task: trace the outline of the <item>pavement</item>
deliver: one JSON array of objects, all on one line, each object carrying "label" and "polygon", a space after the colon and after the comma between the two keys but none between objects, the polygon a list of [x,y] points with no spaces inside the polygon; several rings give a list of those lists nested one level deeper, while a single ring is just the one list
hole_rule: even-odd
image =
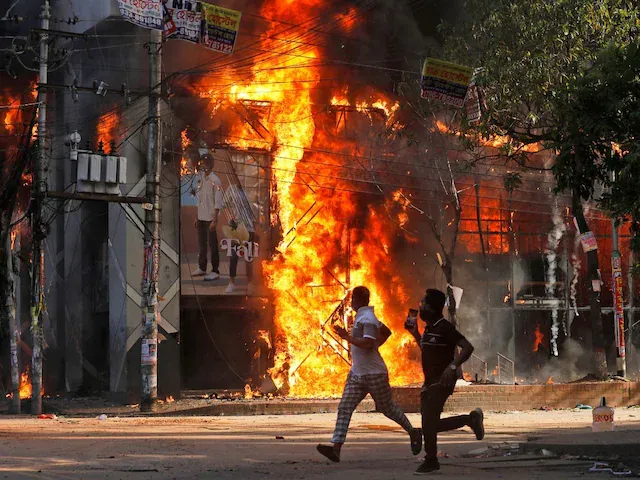
[{"label": "pavement", "polygon": [[[194,478],[231,479],[354,479],[379,480],[411,478],[421,459],[411,455],[406,434],[396,425],[378,413],[355,413],[340,464],[329,463],[315,451],[316,443],[329,441],[335,419],[335,414],[271,416],[205,417],[111,417],[101,420],[96,418],[60,417],[53,419],[0,416],[0,478],[77,479],[136,479],[161,478],[190,479]],[[442,470],[436,475],[447,478],[523,480],[534,479],[615,478],[609,473],[587,473],[595,460],[578,455],[561,455],[549,449],[554,445],[572,443],[605,445],[617,440],[640,447],[640,408],[616,409],[616,434],[590,432],[591,412],[586,410],[543,411],[488,413],[486,419],[487,437],[479,443],[468,429],[440,434],[439,448],[446,457],[441,458]],[[527,454],[520,454],[522,446],[534,443],[547,445],[548,453],[531,448]],[[408,416],[416,426],[419,422],[419,415],[412,414]],[[610,452],[598,459],[612,462]]]}]

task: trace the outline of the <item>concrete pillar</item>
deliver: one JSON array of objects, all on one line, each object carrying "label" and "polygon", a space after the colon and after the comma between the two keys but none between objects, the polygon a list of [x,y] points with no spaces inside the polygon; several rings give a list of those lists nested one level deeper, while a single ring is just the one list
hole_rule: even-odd
[{"label": "concrete pillar", "polygon": [[[140,390],[140,337],[141,331],[140,288],[143,260],[143,245],[144,211],[139,204],[110,204],[109,209],[108,249],[109,253],[109,333],[110,391],[117,398],[135,400]],[[159,278],[160,313],[159,328],[160,336],[158,358],[158,384],[160,396],[170,394],[176,396],[179,392],[179,352],[177,345],[179,327],[179,263],[178,248],[179,216],[179,196],[177,190],[175,195],[164,195],[162,201],[161,248]],[[132,138],[120,153],[128,158],[127,177],[129,185],[121,193],[128,196],[143,196],[145,191],[144,165],[146,160],[133,145],[138,145],[139,136],[145,137],[146,129],[142,129],[140,133]],[[139,112],[146,111],[147,100],[141,99],[132,105],[123,119],[128,130],[131,122],[140,122]],[[172,167],[168,166],[163,174],[162,188],[166,193],[176,189],[176,181]],[[167,116],[168,109],[165,103],[161,106],[163,118]],[[170,133],[165,130],[164,137]]]}]

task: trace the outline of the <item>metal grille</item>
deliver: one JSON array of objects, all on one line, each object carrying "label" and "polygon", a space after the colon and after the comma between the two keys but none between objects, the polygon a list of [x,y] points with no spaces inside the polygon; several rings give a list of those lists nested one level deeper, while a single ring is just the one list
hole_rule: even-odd
[{"label": "metal grille", "polygon": [[474,354],[472,354],[471,358],[466,362],[464,370],[472,376],[471,381],[478,382],[483,382],[483,383],[487,381],[487,363],[480,358]]},{"label": "metal grille", "polygon": [[497,352],[498,362],[497,370],[498,370],[497,380],[499,384],[515,384],[515,365],[513,361],[505,356]]}]

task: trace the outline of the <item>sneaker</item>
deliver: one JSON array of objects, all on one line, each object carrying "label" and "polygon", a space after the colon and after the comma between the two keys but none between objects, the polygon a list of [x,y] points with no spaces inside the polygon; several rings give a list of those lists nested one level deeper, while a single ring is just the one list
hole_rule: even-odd
[{"label": "sneaker", "polygon": [[207,281],[212,281],[218,279],[220,276],[220,274],[215,272],[212,272],[210,273],[204,277],[204,280]]},{"label": "sneaker", "polygon": [[483,421],[484,417],[482,409],[476,408],[474,411],[470,412],[471,420],[471,427],[476,436],[477,440],[483,440],[485,433]]},{"label": "sneaker", "polygon": [[229,294],[234,292],[235,288],[235,284],[230,282],[227,287],[225,291],[225,293]]},{"label": "sneaker", "polygon": [[206,271],[204,271],[199,268],[196,269],[196,270],[191,273],[192,277],[202,276],[206,275]]},{"label": "sneaker", "polygon": [[436,457],[436,459],[425,459],[423,463],[414,471],[414,475],[427,475],[440,470],[440,466],[439,462]]},{"label": "sneaker", "polygon": [[423,433],[421,428],[414,428],[410,434],[411,446],[411,450],[413,455],[417,455],[421,452],[422,448]]}]

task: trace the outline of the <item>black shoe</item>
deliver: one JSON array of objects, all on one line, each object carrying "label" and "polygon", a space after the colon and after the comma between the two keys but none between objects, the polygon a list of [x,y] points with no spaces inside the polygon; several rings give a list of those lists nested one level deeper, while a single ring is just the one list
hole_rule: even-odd
[{"label": "black shoe", "polygon": [[316,446],[319,453],[320,453],[332,462],[336,463],[340,462],[340,457],[336,452],[333,446],[320,444]]},{"label": "black shoe", "polygon": [[483,421],[484,417],[482,409],[477,408],[470,413],[471,419],[471,427],[476,436],[477,440],[483,440],[485,433]]},{"label": "black shoe", "polygon": [[411,450],[414,455],[418,455],[422,449],[423,433],[421,428],[413,428],[410,434],[411,446]]},{"label": "black shoe", "polygon": [[436,457],[436,459],[425,459],[423,463],[420,465],[416,471],[414,471],[414,475],[426,475],[440,470],[440,466],[439,462]]}]

